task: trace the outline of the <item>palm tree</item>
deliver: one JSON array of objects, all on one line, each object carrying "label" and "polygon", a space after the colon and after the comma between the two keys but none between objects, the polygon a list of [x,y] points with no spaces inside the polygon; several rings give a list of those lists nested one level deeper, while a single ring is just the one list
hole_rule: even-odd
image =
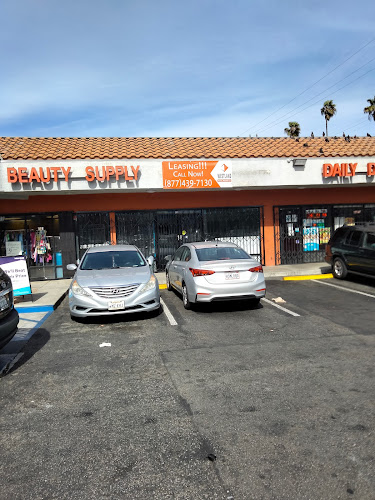
[{"label": "palm tree", "polygon": [[284,131],[288,136],[292,138],[296,138],[299,137],[300,133],[300,126],[298,122],[289,122],[289,128],[285,128]]},{"label": "palm tree", "polygon": [[375,97],[374,95],[374,99],[368,99],[367,101],[369,104],[370,105],[364,108],[364,113],[367,113],[368,115],[368,119],[371,120],[371,117],[375,122]]},{"label": "palm tree", "polygon": [[325,116],[326,126],[326,134],[328,138],[328,122],[332,116],[333,117],[336,113],[336,106],[333,102],[332,100],[328,100],[326,101],[325,101],[322,108],[321,109],[321,115]]}]

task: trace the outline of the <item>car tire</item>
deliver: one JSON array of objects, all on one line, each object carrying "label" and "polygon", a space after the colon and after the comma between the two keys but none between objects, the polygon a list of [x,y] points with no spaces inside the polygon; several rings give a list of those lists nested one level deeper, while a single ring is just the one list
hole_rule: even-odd
[{"label": "car tire", "polygon": [[347,275],[347,268],[344,262],[341,258],[337,257],[333,260],[332,272],[335,278],[340,279],[345,279]]},{"label": "car tire", "polygon": [[169,273],[166,273],[166,280],[167,290],[170,291],[172,290],[172,286],[170,282]]},{"label": "car tire", "polygon": [[189,301],[187,289],[185,282],[182,285],[182,297],[183,305],[185,309],[190,310],[192,307],[191,302]]}]

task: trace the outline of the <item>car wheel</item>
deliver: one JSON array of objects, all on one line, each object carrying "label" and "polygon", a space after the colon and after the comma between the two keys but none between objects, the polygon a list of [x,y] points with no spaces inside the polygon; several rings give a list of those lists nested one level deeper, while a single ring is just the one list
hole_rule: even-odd
[{"label": "car wheel", "polygon": [[187,289],[185,282],[182,285],[182,299],[184,308],[188,310],[191,309],[191,302],[189,301]]},{"label": "car wheel", "polygon": [[166,280],[167,290],[170,291],[172,290],[172,287],[170,282],[169,273],[166,273]]},{"label": "car wheel", "polygon": [[332,271],[335,278],[340,279],[344,279],[347,275],[347,269],[345,264],[342,259],[337,257],[338,258],[334,258]]}]

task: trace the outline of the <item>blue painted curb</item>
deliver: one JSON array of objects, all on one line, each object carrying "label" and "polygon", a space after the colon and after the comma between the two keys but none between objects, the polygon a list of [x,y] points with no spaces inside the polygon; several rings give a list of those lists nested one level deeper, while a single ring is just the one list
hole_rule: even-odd
[{"label": "blue painted curb", "polygon": [[15,309],[20,313],[28,313],[47,312],[55,310],[53,305],[47,305],[45,306],[34,306],[28,307],[16,306]]}]

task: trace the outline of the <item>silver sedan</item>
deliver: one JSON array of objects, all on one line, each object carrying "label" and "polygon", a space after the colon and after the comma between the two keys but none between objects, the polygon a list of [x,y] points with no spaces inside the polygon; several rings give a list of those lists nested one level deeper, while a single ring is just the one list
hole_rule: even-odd
[{"label": "silver sedan", "polygon": [[115,245],[109,246],[94,247],[87,250],[77,268],[76,264],[69,264],[67,268],[76,272],[69,289],[69,305],[71,317],[82,317],[139,312],[144,311],[148,312],[160,310],[160,295],[158,281],[152,271],[153,257],[150,257],[146,260],[138,248],[131,245]]},{"label": "silver sedan", "polygon": [[229,300],[248,300],[255,304],[259,303],[260,299],[265,296],[266,288],[262,267],[260,263],[235,244],[220,242],[196,242],[183,244],[176,252],[173,257],[167,255],[166,280],[168,290],[176,289],[182,296],[184,308],[189,309],[193,303]]}]

